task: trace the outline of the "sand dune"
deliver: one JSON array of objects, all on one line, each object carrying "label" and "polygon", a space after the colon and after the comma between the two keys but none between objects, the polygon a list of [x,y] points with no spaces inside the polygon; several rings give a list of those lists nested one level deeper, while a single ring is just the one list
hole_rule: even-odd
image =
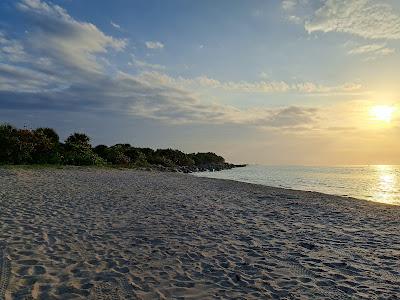
[{"label": "sand dune", "polygon": [[313,193],[272,188],[230,181],[202,178],[181,174],[97,169],[27,170],[0,169],[0,299],[266,299],[398,299],[400,292],[400,207]]}]

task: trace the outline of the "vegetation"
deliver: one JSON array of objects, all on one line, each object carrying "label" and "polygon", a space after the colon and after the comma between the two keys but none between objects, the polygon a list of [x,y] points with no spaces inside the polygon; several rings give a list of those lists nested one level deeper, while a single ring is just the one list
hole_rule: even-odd
[{"label": "vegetation", "polygon": [[188,172],[210,170],[218,170],[235,167],[235,165],[226,163],[223,157],[219,156],[212,152],[204,153],[196,153],[186,154],[178,150],[170,149],[156,149],[135,147],[128,144],[117,144],[112,146],[100,145],[93,148],[88,135],[81,133],[74,133],[67,138],[64,142],[60,142],[58,134],[52,128],[20,129],[8,124],[0,124],[0,164],[17,165],[33,165],[37,164],[52,165],[76,165],[80,166],[95,165],[102,166],[111,165],[129,167],[140,167],[164,170]]}]

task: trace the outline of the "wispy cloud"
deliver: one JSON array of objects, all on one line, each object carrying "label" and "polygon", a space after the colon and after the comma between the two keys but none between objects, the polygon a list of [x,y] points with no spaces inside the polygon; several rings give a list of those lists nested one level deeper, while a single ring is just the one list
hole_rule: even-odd
[{"label": "wispy cloud", "polygon": [[158,41],[146,41],[145,44],[148,49],[162,49],[164,48],[164,44]]},{"label": "wispy cloud", "polygon": [[110,21],[110,23],[112,26],[113,27],[119,30],[121,30],[121,26],[118,24],[112,21]]},{"label": "wispy cloud", "polygon": [[339,32],[351,34],[369,39],[380,39],[395,40],[400,39],[400,15],[390,5],[378,1],[364,0],[354,0],[350,1],[344,0],[325,0],[322,5],[305,24],[305,28],[309,33],[316,32]]},{"label": "wispy cloud", "polygon": [[281,5],[283,10],[289,11],[293,10],[297,6],[297,2],[299,1],[296,0],[282,0]]},{"label": "wispy cloud", "polygon": [[158,70],[162,70],[166,69],[165,66],[158,64],[152,64],[142,60],[137,59],[135,55],[133,54],[131,54],[131,61],[129,62],[128,63],[129,66],[134,66],[141,69],[149,69]]},{"label": "wispy cloud", "polygon": [[385,43],[378,44],[374,43],[375,44],[369,44],[358,46],[349,50],[348,53],[350,55],[361,55],[365,57],[365,60],[373,60],[395,53],[395,49],[387,47]]},{"label": "wispy cloud", "polygon": [[247,93],[298,93],[315,94],[328,93],[332,94],[341,93],[356,93],[362,90],[361,84],[357,83],[347,83],[335,86],[328,86],[311,82],[306,82],[290,83],[283,81],[269,81],[265,80],[252,82],[244,81],[233,82],[235,81],[225,82],[205,76],[201,76],[193,78],[175,77],[168,76],[167,74],[156,72],[143,72],[140,76],[148,81],[160,84],[170,85],[175,87],[193,89],[200,87],[209,88],[220,89],[228,91]]},{"label": "wispy cloud", "polygon": [[0,32],[0,61],[2,60],[6,60],[6,59],[14,62],[23,61],[27,59],[27,56],[24,50],[23,46],[19,41],[11,39],[8,39],[4,32]]},{"label": "wispy cloud", "polygon": [[287,18],[288,21],[292,23],[299,24],[301,24],[303,22],[302,18],[299,17],[295,15],[289,15]]}]

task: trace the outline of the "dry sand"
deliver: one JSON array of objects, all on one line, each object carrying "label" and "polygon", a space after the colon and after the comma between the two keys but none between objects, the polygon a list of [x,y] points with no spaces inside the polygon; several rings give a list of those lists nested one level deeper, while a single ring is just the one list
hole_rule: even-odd
[{"label": "dry sand", "polygon": [[230,181],[202,178],[182,174],[121,170],[77,169],[52,169],[34,170],[0,169],[0,299],[260,299],[398,299],[400,295],[400,207],[313,193],[266,187]]}]

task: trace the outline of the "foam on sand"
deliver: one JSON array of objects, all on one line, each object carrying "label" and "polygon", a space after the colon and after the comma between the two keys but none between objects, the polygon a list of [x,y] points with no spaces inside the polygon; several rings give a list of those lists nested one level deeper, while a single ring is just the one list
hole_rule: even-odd
[{"label": "foam on sand", "polygon": [[183,297],[190,299],[223,298],[245,299],[272,298],[304,299],[311,298],[340,299],[395,299],[400,293],[400,207],[315,193],[280,189],[230,181],[204,178],[172,173],[71,168],[58,170],[24,170],[0,169],[0,299],[67,299],[164,299]]}]

